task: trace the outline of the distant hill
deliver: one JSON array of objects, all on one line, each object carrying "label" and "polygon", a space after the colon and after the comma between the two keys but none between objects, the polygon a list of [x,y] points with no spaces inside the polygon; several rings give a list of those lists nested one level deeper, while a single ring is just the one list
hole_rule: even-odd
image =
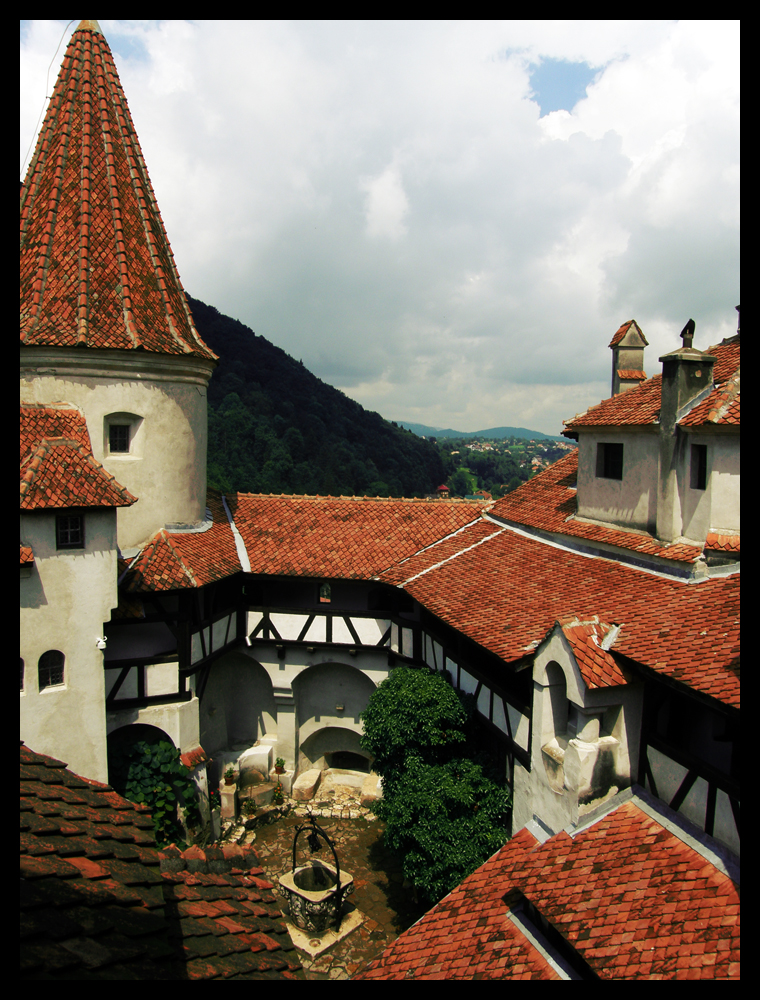
[{"label": "distant hill", "polygon": [[208,398],[209,421],[208,484],[227,492],[250,492],[318,495],[419,496],[434,492],[445,476],[441,455],[434,445],[367,410],[335,388],[321,381],[297,361],[243,324],[188,296],[198,333],[221,359],[209,383]]},{"label": "distant hill", "polygon": [[548,440],[566,442],[566,438],[546,434],[542,432],[516,427],[499,427],[471,432],[463,432],[451,429],[441,429],[420,424],[398,421],[398,425],[411,431],[418,436],[442,438],[471,438],[480,437],[490,439],[497,439],[513,437],[536,440]]}]

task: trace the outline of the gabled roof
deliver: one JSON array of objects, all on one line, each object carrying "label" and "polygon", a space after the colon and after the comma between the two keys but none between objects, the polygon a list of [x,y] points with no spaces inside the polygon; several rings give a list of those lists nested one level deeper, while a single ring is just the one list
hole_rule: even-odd
[{"label": "gabled roof", "polygon": [[630,337],[640,340],[642,346],[648,346],[648,342],[642,332],[635,320],[631,320],[621,325],[616,332],[608,346],[611,348],[618,346],[630,331]]},{"label": "gabled roof", "polygon": [[439,979],[561,979],[560,975],[510,917],[526,899],[601,980],[682,979],[726,980],[739,978],[739,892],[717,857],[715,864],[686,843],[675,825],[665,826],[641,807],[644,803],[634,797],[581,832],[556,834],[541,845],[525,828],[385,950],[381,956],[352,978],[356,980]]},{"label": "gabled roof", "polygon": [[155,353],[216,358],[197,333],[186,300],[110,49],[96,21],[82,21],[71,37],[21,193],[21,344],[39,346],[141,349]]},{"label": "gabled roof", "polygon": [[626,680],[619,666],[609,651],[618,636],[615,626],[600,621],[598,615],[594,615],[590,620],[580,620],[577,615],[563,616],[557,624],[572,649],[577,664],[587,688],[597,688],[624,685]]},{"label": "gabled roof", "polygon": [[[640,426],[658,423],[661,403],[662,377],[661,373],[620,394],[603,401],[571,419],[566,421],[564,433],[584,427]],[[713,370],[713,380],[716,388],[721,387],[738,373],[740,362],[740,346],[738,336],[723,341],[720,345],[710,347],[706,353],[716,358]],[[737,417],[738,423],[738,382],[736,383]],[[683,425],[688,423],[688,415],[679,422]]]},{"label": "gabled roof", "polygon": [[253,850],[238,847],[157,851],[150,814],[104,785],[77,776],[60,761],[34,752],[21,744],[21,979],[120,980],[257,980],[301,978],[298,961],[279,911],[272,884],[266,880]]},{"label": "gabled roof", "polygon": [[62,404],[55,406],[32,405],[21,405],[20,505],[22,510],[57,509],[76,507],[124,507],[135,503],[137,499],[93,458],[85,417],[78,409]]},{"label": "gabled roof", "polygon": [[[578,459],[578,450],[574,450],[494,504],[489,513],[501,521],[539,531],[617,547],[645,556],[652,556],[677,563],[694,563],[702,556],[702,547],[694,545],[662,542],[646,532],[607,527],[577,520],[577,494],[576,490]],[[638,390],[630,389],[625,395]]]}]

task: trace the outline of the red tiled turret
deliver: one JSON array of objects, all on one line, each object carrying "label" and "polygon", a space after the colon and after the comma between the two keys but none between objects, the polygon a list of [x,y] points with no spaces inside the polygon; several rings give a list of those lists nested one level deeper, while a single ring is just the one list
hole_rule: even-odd
[{"label": "red tiled turret", "polygon": [[186,300],[113,58],[96,20],[81,21],[70,41],[21,194],[21,343],[27,346],[42,346],[141,349],[155,353],[216,358],[197,333]]}]

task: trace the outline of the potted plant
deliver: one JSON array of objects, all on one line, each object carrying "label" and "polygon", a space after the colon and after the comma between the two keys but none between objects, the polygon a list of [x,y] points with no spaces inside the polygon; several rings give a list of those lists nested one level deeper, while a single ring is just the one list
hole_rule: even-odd
[{"label": "potted plant", "polygon": [[224,776],[225,784],[230,785],[234,784],[235,778],[235,774],[234,769],[231,765],[224,771]]},{"label": "potted plant", "polygon": [[283,774],[285,770],[285,760],[281,757],[277,757],[275,761],[275,772],[278,774]]},{"label": "potted plant", "polygon": [[284,794],[282,785],[279,782],[273,791],[273,802],[278,805],[282,804],[284,800]]}]

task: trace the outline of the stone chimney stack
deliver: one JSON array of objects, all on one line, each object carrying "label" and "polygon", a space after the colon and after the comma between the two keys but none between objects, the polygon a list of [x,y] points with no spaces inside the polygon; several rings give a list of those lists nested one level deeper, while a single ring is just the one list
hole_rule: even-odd
[{"label": "stone chimney stack", "polygon": [[621,326],[616,333],[608,346],[613,351],[611,396],[614,396],[639,384],[647,378],[643,366],[644,348],[649,344],[635,321],[631,320]]},{"label": "stone chimney stack", "polygon": [[695,324],[691,318],[682,331],[683,347],[659,358],[663,365],[660,414],[659,419],[660,449],[660,464],[657,513],[657,537],[665,541],[673,541],[682,534],[681,502],[678,487],[677,467],[683,460],[682,452],[687,438],[679,431],[678,421],[712,389],[715,357],[695,349],[693,343]]}]

